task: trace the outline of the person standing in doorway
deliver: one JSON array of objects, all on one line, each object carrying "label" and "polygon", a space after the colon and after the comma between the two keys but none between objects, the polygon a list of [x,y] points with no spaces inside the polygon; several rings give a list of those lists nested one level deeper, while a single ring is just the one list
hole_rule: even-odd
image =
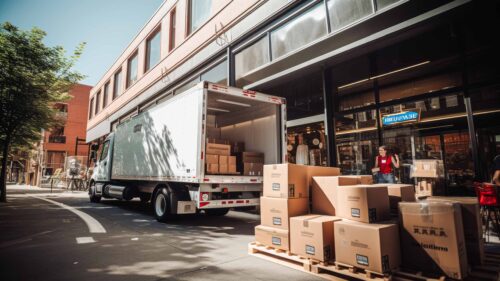
[{"label": "person standing in doorway", "polygon": [[299,134],[298,137],[298,143],[296,151],[296,164],[303,165],[309,165],[309,150],[307,145],[305,144],[304,143],[304,139],[302,134]]},{"label": "person standing in doorway", "polygon": [[398,169],[400,166],[399,158],[397,154],[392,155],[387,152],[386,146],[379,146],[379,154],[375,160],[375,169],[378,169],[377,175],[376,180],[377,178],[377,183],[395,183],[395,179],[393,166]]}]

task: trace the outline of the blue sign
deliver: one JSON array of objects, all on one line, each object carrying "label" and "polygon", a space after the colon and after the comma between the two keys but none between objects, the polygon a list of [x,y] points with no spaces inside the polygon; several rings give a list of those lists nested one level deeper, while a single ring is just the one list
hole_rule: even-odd
[{"label": "blue sign", "polygon": [[382,116],[382,125],[385,126],[393,125],[401,123],[412,122],[418,122],[419,120],[419,112],[417,111],[407,111],[405,112],[404,112],[393,114]]}]

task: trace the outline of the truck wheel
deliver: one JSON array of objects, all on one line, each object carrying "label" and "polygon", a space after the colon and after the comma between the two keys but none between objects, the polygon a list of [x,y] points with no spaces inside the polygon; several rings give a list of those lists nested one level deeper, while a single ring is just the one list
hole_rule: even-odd
[{"label": "truck wheel", "polygon": [[156,219],[160,222],[166,222],[170,217],[171,219],[170,208],[170,195],[167,188],[163,187],[159,188],[155,194],[153,202],[153,207]]},{"label": "truck wheel", "polygon": [[211,216],[222,216],[226,215],[229,211],[229,208],[219,208],[217,209],[207,209],[205,210],[205,214]]},{"label": "truck wheel", "polygon": [[97,196],[96,193],[96,191],[95,182],[92,182],[89,188],[89,196],[90,202],[95,203],[100,203],[101,199],[101,196]]}]

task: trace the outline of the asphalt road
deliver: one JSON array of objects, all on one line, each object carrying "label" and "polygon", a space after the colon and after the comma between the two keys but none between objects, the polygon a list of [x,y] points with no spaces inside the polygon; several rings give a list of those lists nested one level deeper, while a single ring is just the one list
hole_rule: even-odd
[{"label": "asphalt road", "polygon": [[[258,215],[241,212],[231,212],[223,217],[210,217],[202,214],[181,217],[167,224],[157,223],[148,205],[143,205],[138,201],[124,202],[116,200],[103,200],[100,204],[90,203],[85,192],[58,192],[51,194],[44,190],[19,186],[8,188],[8,203],[0,203],[0,281],[13,280],[288,280],[322,280],[305,273],[247,255],[247,244],[253,240],[254,228],[259,222]],[[86,214],[104,229],[104,233],[95,232],[91,234],[89,227],[81,217],[56,203],[62,203]],[[40,198],[48,199],[56,202],[47,201]]]}]

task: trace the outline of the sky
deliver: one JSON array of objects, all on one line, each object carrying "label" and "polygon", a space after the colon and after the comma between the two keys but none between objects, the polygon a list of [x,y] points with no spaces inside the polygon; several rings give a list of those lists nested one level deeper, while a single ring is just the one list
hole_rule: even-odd
[{"label": "sky", "polygon": [[80,42],[87,43],[82,55],[76,64],[74,69],[87,76],[80,84],[95,85],[160,6],[163,0],[0,0],[0,23],[8,21],[25,31],[37,26],[48,33],[44,41],[47,46],[63,46],[69,57]]}]

